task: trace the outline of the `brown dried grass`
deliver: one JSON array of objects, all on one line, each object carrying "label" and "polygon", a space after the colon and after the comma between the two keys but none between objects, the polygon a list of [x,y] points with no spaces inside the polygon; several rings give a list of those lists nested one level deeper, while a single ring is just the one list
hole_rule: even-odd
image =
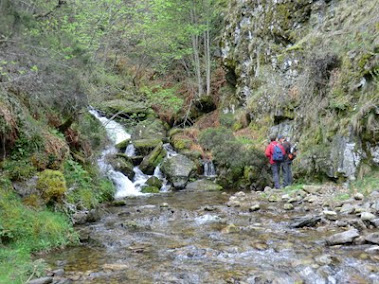
[{"label": "brown dried grass", "polygon": [[198,120],[194,125],[196,127],[200,130],[201,130],[208,128],[220,127],[219,116],[219,110],[215,110],[215,111],[205,115]]}]

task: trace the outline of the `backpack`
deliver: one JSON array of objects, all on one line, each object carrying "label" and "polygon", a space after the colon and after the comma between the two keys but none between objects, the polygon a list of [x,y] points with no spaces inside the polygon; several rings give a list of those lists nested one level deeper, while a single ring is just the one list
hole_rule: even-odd
[{"label": "backpack", "polygon": [[273,161],[275,161],[279,162],[284,160],[284,155],[281,148],[277,143],[276,145],[274,145],[273,149],[273,153],[272,157]]}]

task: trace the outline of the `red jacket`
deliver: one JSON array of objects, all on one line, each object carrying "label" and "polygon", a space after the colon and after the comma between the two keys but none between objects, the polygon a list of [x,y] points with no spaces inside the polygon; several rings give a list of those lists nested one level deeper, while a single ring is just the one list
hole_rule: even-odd
[{"label": "red jacket", "polygon": [[266,147],[265,154],[267,158],[268,156],[270,164],[274,164],[276,163],[272,158],[274,145],[279,145],[279,146],[281,149],[283,153],[284,156],[286,153],[284,147],[282,145],[275,141],[273,141]]}]

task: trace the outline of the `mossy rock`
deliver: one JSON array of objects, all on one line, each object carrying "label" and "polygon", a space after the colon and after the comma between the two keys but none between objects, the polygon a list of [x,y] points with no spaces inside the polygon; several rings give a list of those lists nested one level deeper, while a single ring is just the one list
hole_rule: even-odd
[{"label": "mossy rock", "polygon": [[138,126],[135,127],[131,136],[133,142],[136,140],[154,139],[158,139],[163,140],[166,136],[167,133],[166,128],[164,124],[161,120],[157,119],[153,120],[148,119],[150,120],[142,121],[136,125]]},{"label": "mossy rock", "polygon": [[115,145],[116,149],[118,149],[120,151],[125,152],[126,149],[130,141],[130,139],[127,139]]},{"label": "mossy rock", "polygon": [[163,182],[158,178],[154,176],[152,177],[150,177],[146,182],[147,185],[150,186],[158,188],[161,188],[163,184]]},{"label": "mossy rock", "polygon": [[166,155],[166,151],[163,148],[163,144],[161,141],[148,156],[144,157],[144,158],[141,163],[140,166],[141,171],[147,174],[153,174],[153,173],[155,169],[162,161]]},{"label": "mossy rock", "polygon": [[122,157],[112,156],[114,157],[109,158],[109,162],[113,167],[115,170],[121,172],[125,175],[130,179],[132,179],[133,178],[135,174],[133,170],[134,167],[132,163]]},{"label": "mossy rock", "polygon": [[144,118],[146,117],[148,112],[148,108],[145,104],[141,102],[136,102],[123,100],[119,99],[121,100],[114,100],[103,102],[101,102],[101,105],[96,105],[95,107],[104,113],[108,117],[110,117],[116,114],[120,117],[124,116],[128,117],[133,116],[133,117],[138,116],[136,117]]},{"label": "mossy rock", "polygon": [[149,154],[155,147],[161,143],[162,143],[162,139],[158,138],[153,138],[151,139],[146,139],[134,140],[133,143],[138,153],[139,153],[145,156]]},{"label": "mossy rock", "polygon": [[159,188],[158,188],[154,186],[145,186],[147,187],[143,187],[141,190],[142,193],[158,193],[160,192]]},{"label": "mossy rock", "polygon": [[64,195],[67,191],[66,181],[64,176],[62,172],[54,170],[45,170],[39,174],[39,177],[37,183],[37,188],[40,192],[42,197],[46,203],[53,201],[61,201]]}]

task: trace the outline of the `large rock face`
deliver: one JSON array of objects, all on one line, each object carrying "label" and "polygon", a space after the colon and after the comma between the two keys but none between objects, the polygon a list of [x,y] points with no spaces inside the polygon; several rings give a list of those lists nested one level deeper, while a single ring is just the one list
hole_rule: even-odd
[{"label": "large rock face", "polygon": [[161,167],[162,171],[167,177],[170,182],[172,182],[173,186],[177,189],[183,189],[186,185],[190,176],[193,174],[196,169],[195,163],[183,155],[179,154],[178,155],[167,157],[164,160]]},{"label": "large rock face", "polygon": [[276,0],[254,1],[232,0],[226,18],[226,25],[221,46],[221,55],[228,70],[229,82],[236,87],[235,101],[246,110],[259,129],[265,129],[266,133],[283,134],[299,142],[299,158],[295,165],[301,174],[317,173],[333,177],[343,177],[352,178],[356,176],[364,159],[373,164],[378,164],[378,145],[379,133],[377,116],[379,112],[378,83],[377,69],[379,62],[377,29],[375,25],[376,11],[376,1],[370,0],[360,3],[356,1]]}]

